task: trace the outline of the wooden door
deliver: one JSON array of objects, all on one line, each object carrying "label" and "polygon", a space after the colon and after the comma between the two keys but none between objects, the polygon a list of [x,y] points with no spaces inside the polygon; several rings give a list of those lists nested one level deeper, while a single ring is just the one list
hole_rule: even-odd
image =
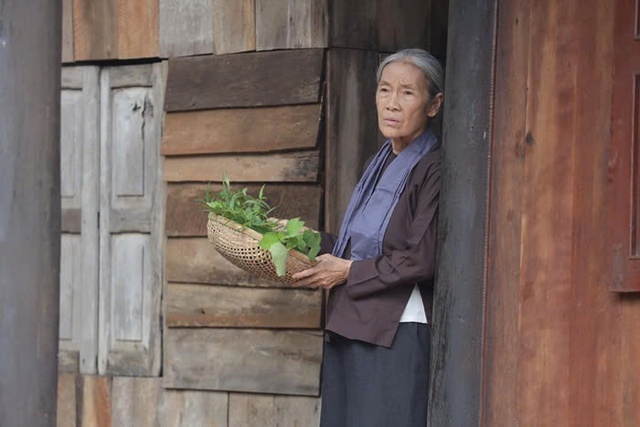
[{"label": "wooden door", "polygon": [[610,179],[609,227],[612,239],[611,243],[613,275],[608,288],[615,291],[640,291],[640,151],[638,146],[640,139],[640,0],[617,0],[614,33],[614,70],[611,129],[612,133],[609,161]]},{"label": "wooden door", "polygon": [[61,191],[62,219],[60,285],[60,319],[59,366],[62,371],[96,373],[97,343],[98,250],[98,225],[99,127],[99,68],[91,66],[65,67],[62,71],[61,110]]},{"label": "wooden door", "polygon": [[160,300],[162,281],[162,219],[164,195],[160,171],[160,134],[163,105],[162,64],[107,67],[101,72],[101,97],[100,262],[99,358],[98,363],[100,374],[137,375],[158,375],[160,364]]}]

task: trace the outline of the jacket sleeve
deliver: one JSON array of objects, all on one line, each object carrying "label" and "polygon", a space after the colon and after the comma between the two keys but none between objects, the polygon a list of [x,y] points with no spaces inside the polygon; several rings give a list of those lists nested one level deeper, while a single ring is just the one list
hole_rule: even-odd
[{"label": "jacket sleeve", "polygon": [[440,184],[440,170],[438,165],[432,165],[421,185],[410,188],[404,191],[412,191],[411,197],[415,197],[415,210],[413,219],[407,227],[401,227],[406,233],[403,246],[395,250],[383,250],[383,255],[370,259],[352,262],[346,286],[347,291],[353,299],[363,298],[396,286],[411,285],[421,281],[429,280],[434,277],[436,258],[436,246]]}]

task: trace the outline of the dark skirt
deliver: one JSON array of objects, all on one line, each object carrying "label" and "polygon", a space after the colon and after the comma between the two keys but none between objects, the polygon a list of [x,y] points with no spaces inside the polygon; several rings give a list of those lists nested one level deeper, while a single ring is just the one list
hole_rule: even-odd
[{"label": "dark skirt", "polygon": [[426,427],[429,372],[430,346],[430,327],[424,324],[414,323],[401,323],[391,348],[387,348],[334,335],[325,344],[322,372],[322,392],[321,427]]}]

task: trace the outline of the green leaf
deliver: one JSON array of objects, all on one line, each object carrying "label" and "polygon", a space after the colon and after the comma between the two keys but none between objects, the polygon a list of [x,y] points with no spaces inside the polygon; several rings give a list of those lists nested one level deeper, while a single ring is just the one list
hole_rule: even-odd
[{"label": "green leaf", "polygon": [[259,244],[263,249],[268,250],[275,244],[280,242],[280,240],[276,232],[269,232],[264,234],[263,235],[263,236],[259,243]]},{"label": "green leaf", "polygon": [[287,237],[292,237],[297,235],[300,231],[304,225],[304,223],[302,220],[301,222],[299,218],[293,218],[288,221],[285,228],[285,232]]},{"label": "green leaf", "polygon": [[283,245],[278,242],[270,245],[269,252],[271,253],[273,262],[276,270],[276,274],[281,277],[286,274],[286,263],[289,250]]}]

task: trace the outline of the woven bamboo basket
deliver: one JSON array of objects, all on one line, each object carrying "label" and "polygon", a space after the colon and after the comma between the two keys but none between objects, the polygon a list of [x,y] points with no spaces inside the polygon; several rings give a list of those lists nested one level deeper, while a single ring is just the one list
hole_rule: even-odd
[{"label": "woven bamboo basket", "polygon": [[266,279],[290,284],[294,282],[291,277],[294,274],[313,266],[316,262],[309,259],[306,255],[294,250],[290,250],[287,257],[286,274],[282,276],[278,276],[272,261],[271,253],[260,247],[258,243],[262,238],[261,234],[224,217],[210,213],[207,225],[209,240],[223,257],[238,267],[256,276]]}]

